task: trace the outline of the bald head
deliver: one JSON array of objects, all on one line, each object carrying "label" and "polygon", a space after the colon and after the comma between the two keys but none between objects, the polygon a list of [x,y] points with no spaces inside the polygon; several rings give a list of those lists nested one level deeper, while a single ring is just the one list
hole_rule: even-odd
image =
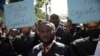
[{"label": "bald head", "polygon": [[98,23],[96,22],[89,22],[88,24],[87,22],[87,27],[90,28],[98,28]]}]

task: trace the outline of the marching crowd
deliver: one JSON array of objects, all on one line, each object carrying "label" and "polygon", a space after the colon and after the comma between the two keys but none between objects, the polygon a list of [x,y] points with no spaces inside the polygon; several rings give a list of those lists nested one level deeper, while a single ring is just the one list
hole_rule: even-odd
[{"label": "marching crowd", "polygon": [[100,39],[100,22],[90,22],[83,24],[83,26],[78,25],[80,24],[75,24],[69,19],[65,22],[61,22],[59,16],[55,14],[53,14],[50,16],[50,20],[47,21],[43,20],[39,20],[36,24],[31,27],[26,27],[14,29],[7,29],[3,24],[3,22],[0,23],[0,56],[85,56],[94,55],[97,44]]}]

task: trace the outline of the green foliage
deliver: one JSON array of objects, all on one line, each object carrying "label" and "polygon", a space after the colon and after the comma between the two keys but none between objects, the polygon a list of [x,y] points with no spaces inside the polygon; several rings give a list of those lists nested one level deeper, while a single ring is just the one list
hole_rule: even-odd
[{"label": "green foliage", "polygon": [[35,6],[35,13],[37,20],[44,19],[45,17],[45,13],[43,13],[41,9],[40,9],[46,1],[47,0],[37,0],[37,2]]}]

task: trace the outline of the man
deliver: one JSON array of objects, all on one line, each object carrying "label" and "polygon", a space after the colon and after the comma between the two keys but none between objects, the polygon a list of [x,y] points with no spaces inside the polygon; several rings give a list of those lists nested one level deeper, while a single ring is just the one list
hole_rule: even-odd
[{"label": "man", "polygon": [[[0,55],[3,56],[17,56],[15,51],[13,47],[13,39],[14,41],[16,34],[17,36],[16,32],[18,31],[11,29],[10,29],[7,35],[8,36],[3,37],[5,36],[1,37],[2,41],[0,44]],[[3,39],[2,40],[2,38],[3,38]],[[4,38],[5,38],[5,39],[4,40]]]},{"label": "man", "polygon": [[65,25],[61,24],[59,16],[55,14],[52,14],[50,17],[50,22],[51,22],[55,25],[56,31],[56,33],[55,33],[57,37],[56,36],[56,40],[62,43],[62,39],[64,38],[63,33],[64,35],[64,26]]},{"label": "man", "polygon": [[17,38],[13,41],[13,45],[15,49],[15,50],[17,53],[17,55],[28,56],[29,56],[29,52],[32,50],[33,46],[37,44],[37,41],[35,37],[34,39],[34,33],[31,32],[31,28],[29,27],[24,27],[22,28],[21,29],[21,33],[19,37],[15,37]]},{"label": "man", "polygon": [[94,22],[91,22],[87,24],[87,28],[88,32],[87,30],[88,34],[88,37],[75,40],[72,44],[71,42],[71,45],[73,49],[73,50],[77,56],[83,56],[94,55],[95,50],[98,42],[100,39],[99,35],[100,33],[99,29],[98,28],[98,23]]},{"label": "man", "polygon": [[59,26],[60,22],[59,16],[55,14],[52,14],[50,17],[50,22],[54,23],[55,27],[57,28]]},{"label": "man", "polygon": [[71,20],[69,19],[68,18],[66,22],[64,22],[64,28],[65,26],[64,31],[64,33],[62,35],[63,38],[61,39],[61,43],[63,43],[67,45],[71,44],[69,43],[73,41],[73,37],[75,32],[75,27],[73,27],[73,24]]},{"label": "man", "polygon": [[[68,19],[66,23],[65,24],[65,31],[66,33],[65,34],[66,38],[70,38],[68,39],[69,43],[72,42],[77,39],[83,38],[82,34],[83,32],[80,25],[76,24],[73,23],[71,19]],[[66,36],[67,35],[69,36]],[[66,40],[65,41],[66,43]]]},{"label": "man", "polygon": [[65,46],[65,45],[55,41],[55,27],[53,23],[49,22],[45,21],[47,22],[42,22],[38,27],[38,34],[40,39],[42,43],[39,44],[34,47],[32,51],[32,55],[30,56],[73,56],[72,53],[71,49],[67,46]]}]

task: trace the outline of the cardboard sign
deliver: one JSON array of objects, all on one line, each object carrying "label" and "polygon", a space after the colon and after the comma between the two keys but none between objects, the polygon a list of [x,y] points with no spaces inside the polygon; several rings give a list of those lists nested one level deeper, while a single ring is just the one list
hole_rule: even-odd
[{"label": "cardboard sign", "polygon": [[100,0],[73,0],[75,1],[71,0],[68,0],[68,15],[71,20],[72,18],[73,23],[82,23],[90,21],[99,20],[100,20]]},{"label": "cardboard sign", "polygon": [[33,0],[26,0],[24,1],[18,2],[5,5],[4,6],[5,14],[4,12],[5,16],[5,23],[7,28],[19,28],[24,27],[33,26],[36,21],[35,16],[35,11],[34,13],[35,8],[34,10],[34,6],[33,2],[34,4]]}]

